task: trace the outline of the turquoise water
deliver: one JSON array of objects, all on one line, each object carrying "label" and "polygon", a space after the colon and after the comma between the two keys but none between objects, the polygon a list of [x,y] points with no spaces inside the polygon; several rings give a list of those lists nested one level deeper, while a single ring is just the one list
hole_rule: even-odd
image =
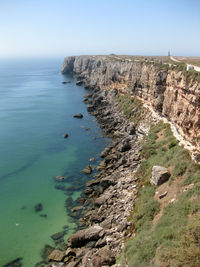
[{"label": "turquoise water", "polygon": [[[71,177],[69,183],[73,185],[73,178],[83,183],[88,180],[88,176],[79,173],[88,164],[89,158],[94,157],[99,160],[98,156],[109,141],[101,137],[101,132],[94,118],[88,114],[82,96],[87,93],[85,89],[76,85],[72,77],[60,75],[62,60],[37,60],[9,61],[0,61],[0,183],[0,266],[18,257],[23,257],[23,266],[32,267],[37,262],[41,260],[40,252],[45,244],[53,245],[50,235],[63,230],[64,225],[69,225],[69,231],[65,238],[74,230],[75,225],[66,213],[65,204],[66,195],[61,191],[54,188],[56,183],[54,179],[55,175],[66,175]],[[34,206],[39,203],[43,204],[43,212],[35,213]],[[84,119],[75,119],[72,115],[79,112],[84,115]],[[80,195],[81,191],[74,191],[72,196],[74,200]],[[70,80],[72,84],[61,84],[66,80]],[[69,138],[63,139],[64,133],[69,133]],[[84,127],[90,127],[91,131],[85,131]],[[41,213],[46,214],[46,218],[40,216]]]}]

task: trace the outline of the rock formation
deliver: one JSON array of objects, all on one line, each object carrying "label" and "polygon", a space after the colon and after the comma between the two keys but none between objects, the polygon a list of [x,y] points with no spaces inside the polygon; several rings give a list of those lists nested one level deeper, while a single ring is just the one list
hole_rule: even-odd
[{"label": "rock formation", "polygon": [[[133,203],[137,197],[140,177],[134,177],[141,162],[141,140],[144,134],[148,133],[150,124],[153,118],[150,112],[145,111],[142,118],[136,126],[120,110],[115,96],[127,94],[137,97],[159,114],[168,118],[179,130],[184,137],[196,146],[199,152],[200,148],[198,133],[200,126],[199,93],[199,84],[192,79],[188,80],[183,73],[168,69],[162,69],[150,62],[140,62],[123,58],[117,59],[110,56],[80,56],[66,58],[64,62],[62,72],[73,74],[77,80],[77,84],[82,85],[90,90],[90,94],[86,95],[87,110],[95,116],[104,133],[113,138],[113,142],[101,153],[102,161],[97,168],[99,172],[95,175],[93,180],[87,183],[87,187],[84,192],[85,198],[84,203],[91,203],[90,207],[76,207],[75,211],[80,211],[81,216],[79,222],[88,228],[78,231],[68,238],[68,247],[65,253],[59,250],[49,251],[52,253],[47,255],[50,262],[54,266],[88,266],[92,267],[103,266],[116,266],[115,261],[124,244],[125,240],[132,237],[131,224],[127,220],[133,208]],[[166,168],[154,165],[152,183],[159,185],[167,180],[170,175]],[[167,196],[167,191],[157,197],[161,199]],[[137,113],[137,110],[131,110],[132,114]]]},{"label": "rock formation", "polygon": [[200,84],[192,78],[187,78],[185,74],[181,71],[177,71],[169,68],[164,69],[160,68],[155,64],[151,62],[140,62],[124,58],[117,59],[110,56],[79,56],[77,57],[69,57],[65,58],[62,71],[64,73],[73,73],[79,84],[83,84],[87,88],[98,88],[107,90],[116,88],[120,93],[128,93],[139,98],[145,103],[152,107],[157,112],[164,116],[174,124],[183,137],[195,146],[197,150],[197,155],[200,151],[200,142],[199,138],[200,126]]}]

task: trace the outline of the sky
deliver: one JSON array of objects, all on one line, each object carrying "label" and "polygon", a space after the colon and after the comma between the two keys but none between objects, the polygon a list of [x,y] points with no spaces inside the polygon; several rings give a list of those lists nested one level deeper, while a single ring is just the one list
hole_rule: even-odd
[{"label": "sky", "polygon": [[71,55],[90,54],[108,54],[112,53],[119,54],[142,55],[166,55],[170,49],[171,54],[177,56],[200,56],[200,0],[74,0],[0,0],[0,57],[62,57]]}]

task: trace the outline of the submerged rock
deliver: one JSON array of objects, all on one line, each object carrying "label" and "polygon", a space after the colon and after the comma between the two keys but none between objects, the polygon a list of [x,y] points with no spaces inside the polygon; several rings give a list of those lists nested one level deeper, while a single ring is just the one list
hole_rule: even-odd
[{"label": "submerged rock", "polygon": [[35,205],[34,210],[35,208],[35,212],[39,212],[43,210],[43,205],[41,203],[37,203],[39,204]]},{"label": "submerged rock", "polygon": [[91,98],[92,96],[92,94],[87,94],[82,96],[84,97],[82,98]]},{"label": "submerged rock", "polygon": [[89,165],[85,167],[81,172],[85,173],[86,174],[91,174],[93,170],[92,166]]},{"label": "submerged rock", "polygon": [[77,114],[76,114],[72,117],[77,118],[83,118],[83,114],[79,113]]},{"label": "submerged rock", "polygon": [[71,83],[71,81],[63,81],[62,84],[67,84]]},{"label": "submerged rock", "polygon": [[40,217],[47,218],[47,214],[40,214]]},{"label": "submerged rock", "polygon": [[66,191],[66,189],[65,185],[61,184],[57,185],[55,185],[54,188],[59,190]]},{"label": "submerged rock", "polygon": [[54,249],[48,257],[48,260],[51,260],[59,262],[62,261],[65,255],[65,252],[55,249],[55,251]]},{"label": "submerged rock", "polygon": [[2,266],[3,267],[21,267],[22,266],[22,262],[21,262],[23,258],[21,257],[19,257],[15,259]]},{"label": "submerged rock", "polygon": [[46,244],[42,250],[41,254],[42,258],[46,260],[47,258],[55,248],[51,246]]},{"label": "submerged rock", "polygon": [[59,182],[63,182],[67,180],[67,177],[65,176],[59,176],[61,175],[57,176],[56,175],[55,180]]},{"label": "submerged rock", "polygon": [[51,237],[53,240],[57,240],[63,238],[64,234],[65,236],[65,231],[61,231],[63,232],[54,233],[56,234],[51,235]]},{"label": "submerged rock", "polygon": [[82,206],[77,206],[73,208],[72,207],[72,212],[80,211],[81,210],[85,208]]}]

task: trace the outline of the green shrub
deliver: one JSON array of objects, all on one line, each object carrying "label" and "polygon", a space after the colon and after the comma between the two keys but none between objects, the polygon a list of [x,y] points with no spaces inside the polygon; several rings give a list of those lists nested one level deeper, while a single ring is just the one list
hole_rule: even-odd
[{"label": "green shrub", "polygon": [[163,262],[168,264],[168,266],[177,267],[175,266],[188,267],[186,266],[195,267],[200,266],[200,228],[199,219],[200,218],[196,217],[195,218],[189,221],[188,225],[185,230],[182,231],[181,236],[180,242],[172,249],[168,248],[164,248],[160,249],[159,256],[162,261]]},{"label": "green shrub", "polygon": [[119,93],[116,97],[116,100],[117,98],[119,108],[123,111],[124,115],[129,119],[136,125],[137,125],[140,120],[145,109],[144,108],[141,101],[134,97],[129,94],[123,95],[119,95]]},{"label": "green shrub", "polygon": [[188,162],[186,161],[181,161],[177,163],[174,168],[173,174],[174,176],[178,176],[183,175],[186,171],[188,166]]},{"label": "green shrub", "polygon": [[132,217],[132,222],[136,231],[139,231],[143,229],[143,228],[147,228],[149,226],[149,222],[151,222],[156,214],[159,210],[159,204],[153,197],[155,193],[155,188],[149,185],[141,188],[139,193],[139,197],[136,201]]},{"label": "green shrub", "polygon": [[173,140],[168,146],[169,150],[170,149],[178,144],[179,143],[175,140]]}]

